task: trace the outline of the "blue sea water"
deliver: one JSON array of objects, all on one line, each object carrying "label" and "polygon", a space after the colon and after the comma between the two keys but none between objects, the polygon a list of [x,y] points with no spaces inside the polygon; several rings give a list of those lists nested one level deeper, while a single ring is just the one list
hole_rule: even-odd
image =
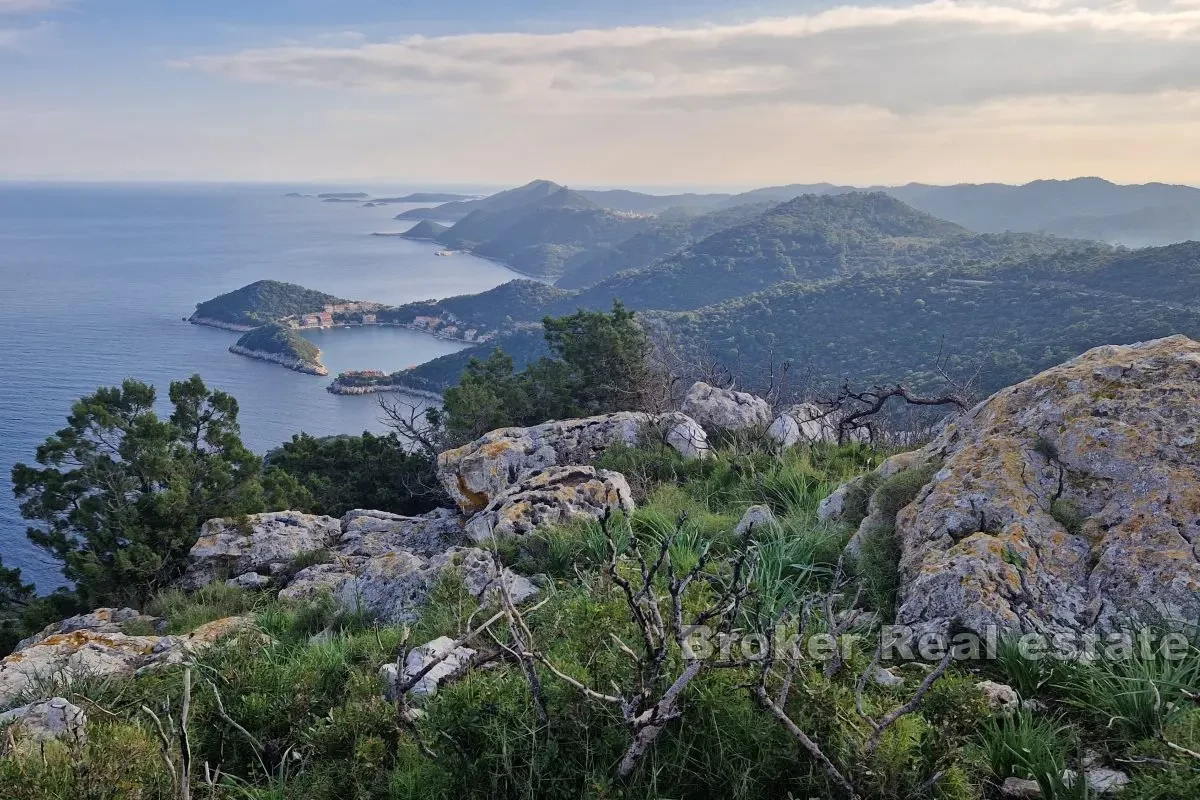
[{"label": "blue sea water", "polygon": [[[289,191],[316,191],[313,187],[276,186],[0,184],[0,489],[0,552],[6,566],[18,566],[43,589],[61,582],[54,565],[28,542],[10,482],[11,466],[20,461],[32,463],[37,445],[64,424],[72,402],[86,393],[131,377],[155,384],[163,401],[169,381],[199,373],[209,385],[226,390],[239,399],[243,440],[262,453],[302,430],[319,436],[382,429],[375,396],[340,397],[324,391],[329,379],[305,375],[226,352],[239,334],[183,323],[198,302],[262,278],[285,280],[347,298],[396,303],[482,291],[517,277],[499,264],[465,255],[435,257],[436,246],[369,233],[402,231],[409,225],[392,219],[404,206],[365,207],[282,196]],[[399,328],[331,330],[311,334],[331,372],[360,368],[399,369],[457,350],[460,345]],[[374,189],[379,196],[428,187]]]}]

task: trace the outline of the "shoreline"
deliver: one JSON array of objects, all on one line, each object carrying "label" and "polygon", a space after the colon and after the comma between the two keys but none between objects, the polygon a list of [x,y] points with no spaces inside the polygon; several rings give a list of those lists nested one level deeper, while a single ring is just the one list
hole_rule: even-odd
[{"label": "shoreline", "polygon": [[191,324],[242,333],[246,333],[262,326],[258,325],[245,325],[217,320],[193,315],[185,320]]},{"label": "shoreline", "polygon": [[433,400],[440,403],[444,400],[444,396],[440,393],[424,389],[408,388],[401,384],[390,384],[384,385],[374,384],[362,386],[348,386],[340,384],[336,379],[325,388],[330,394],[349,396],[364,395],[389,392],[400,392],[425,399]]},{"label": "shoreline", "polygon": [[297,372],[318,376],[328,376],[329,371],[323,364],[311,362],[306,360],[281,354],[250,349],[235,343],[228,348],[229,352],[250,358],[279,365]]}]

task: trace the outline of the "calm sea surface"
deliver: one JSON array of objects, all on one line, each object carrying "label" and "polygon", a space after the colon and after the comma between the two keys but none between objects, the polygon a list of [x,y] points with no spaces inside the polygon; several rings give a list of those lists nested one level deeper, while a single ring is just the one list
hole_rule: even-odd
[{"label": "calm sea surface", "polygon": [[[289,190],[316,191],[313,187],[40,185],[0,184],[0,524],[0,551],[6,566],[19,566],[44,589],[59,582],[54,566],[29,544],[11,488],[10,469],[19,461],[33,462],[36,445],[63,425],[73,399],[130,376],[156,385],[162,402],[169,382],[198,372],[210,386],[230,391],[240,402],[243,439],[262,453],[300,431],[323,435],[382,429],[374,396],[337,397],[324,390],[330,378],[312,377],[226,352],[238,334],[183,323],[198,302],[261,278],[285,280],[348,298],[396,303],[483,291],[517,276],[500,265],[465,255],[434,257],[435,246],[368,234],[374,231],[403,231],[409,224],[391,219],[405,206],[369,207],[281,196]],[[359,368],[400,369],[457,350],[460,346],[403,329],[337,329],[311,334],[331,372]],[[380,196],[424,187],[374,189]]]}]

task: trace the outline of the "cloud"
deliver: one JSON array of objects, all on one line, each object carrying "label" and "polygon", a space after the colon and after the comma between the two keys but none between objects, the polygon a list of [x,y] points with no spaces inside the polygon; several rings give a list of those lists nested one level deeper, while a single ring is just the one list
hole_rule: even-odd
[{"label": "cloud", "polygon": [[406,38],[388,42],[272,47],[178,60],[173,65],[248,81],[361,90],[440,95],[468,94],[501,102],[568,109],[614,105],[630,108],[724,109],[785,104],[877,108],[896,113],[911,113],[1018,98],[1149,94],[1200,89],[1200,3],[1189,0],[1155,0],[1155,6],[1127,2],[1081,5],[1064,0],[957,2],[936,0],[907,6],[844,6],[806,15],[760,19],[740,24],[697,27],[620,27],[547,34],[505,33]]}]

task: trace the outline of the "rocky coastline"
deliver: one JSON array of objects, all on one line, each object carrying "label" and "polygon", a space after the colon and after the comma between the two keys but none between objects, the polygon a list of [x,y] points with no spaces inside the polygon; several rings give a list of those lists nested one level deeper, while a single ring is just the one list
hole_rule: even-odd
[{"label": "rocky coastline", "polygon": [[255,329],[256,326],[225,322],[220,320],[193,315],[187,319],[188,323],[242,333],[248,332]]},{"label": "rocky coastline", "polygon": [[229,352],[259,360],[277,364],[297,372],[319,376],[328,376],[329,372],[325,366],[319,363],[275,353],[251,349],[234,343],[228,348]]}]

